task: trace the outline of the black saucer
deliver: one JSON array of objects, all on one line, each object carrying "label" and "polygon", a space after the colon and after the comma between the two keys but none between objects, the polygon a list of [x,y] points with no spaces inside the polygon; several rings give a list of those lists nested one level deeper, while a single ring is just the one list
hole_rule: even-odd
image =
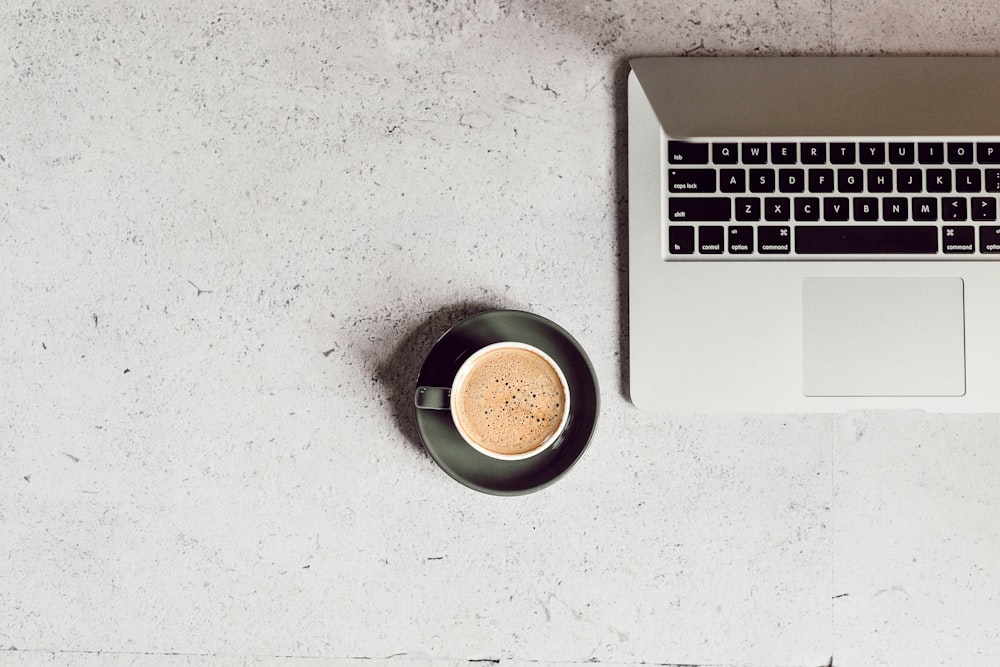
[{"label": "black saucer", "polygon": [[503,341],[517,341],[532,345],[546,352],[563,370],[570,389],[571,405],[566,429],[557,441],[545,451],[533,457],[518,461],[501,461],[480,453],[468,445],[456,431],[449,411],[414,409],[418,428],[425,447],[441,468],[457,481],[477,491],[497,495],[520,495],[540,490],[562,477],[578,460],[588,445],[595,428],[599,411],[599,390],[595,373],[588,357],[577,341],[558,325],[540,316],[520,311],[490,311],[467,318],[445,333],[430,351],[418,376],[417,386],[449,386],[462,363],[476,350],[488,344]]}]

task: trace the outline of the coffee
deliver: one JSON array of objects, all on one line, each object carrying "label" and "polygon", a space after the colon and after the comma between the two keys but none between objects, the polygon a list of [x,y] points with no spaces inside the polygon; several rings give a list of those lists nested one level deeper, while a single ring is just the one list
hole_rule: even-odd
[{"label": "coffee", "polygon": [[532,451],[547,443],[563,426],[568,400],[560,374],[550,361],[533,351],[519,347],[500,347],[488,350],[472,362],[456,381],[452,401],[453,416],[468,439],[484,449],[502,455],[517,455]]}]

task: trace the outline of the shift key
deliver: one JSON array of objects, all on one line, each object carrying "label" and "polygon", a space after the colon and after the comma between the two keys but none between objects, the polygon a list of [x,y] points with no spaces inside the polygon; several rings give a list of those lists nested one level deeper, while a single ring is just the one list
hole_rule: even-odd
[{"label": "shift key", "polygon": [[680,221],[707,222],[726,222],[731,220],[732,210],[731,199],[727,197],[670,197],[668,201],[668,219],[673,222]]}]

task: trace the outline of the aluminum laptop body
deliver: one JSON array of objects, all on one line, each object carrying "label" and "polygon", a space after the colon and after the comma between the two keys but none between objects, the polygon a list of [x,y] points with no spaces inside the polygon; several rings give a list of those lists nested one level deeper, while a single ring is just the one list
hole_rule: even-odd
[{"label": "aluminum laptop body", "polygon": [[629,392],[637,407],[656,412],[815,412],[867,409],[992,412],[1000,408],[1000,225],[996,210],[1000,186],[1000,60],[987,57],[787,57],[713,58],[668,57],[633,59],[628,84],[628,156]]}]

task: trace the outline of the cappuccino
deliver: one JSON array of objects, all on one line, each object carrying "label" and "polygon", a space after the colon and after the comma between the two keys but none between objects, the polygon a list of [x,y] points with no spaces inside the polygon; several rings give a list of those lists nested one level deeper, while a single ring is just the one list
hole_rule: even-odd
[{"label": "cappuccino", "polygon": [[460,373],[452,390],[452,408],[454,421],[465,438],[482,449],[503,456],[524,455],[552,442],[565,424],[569,401],[565,380],[551,361],[532,349],[513,345],[490,348],[470,360]]}]

